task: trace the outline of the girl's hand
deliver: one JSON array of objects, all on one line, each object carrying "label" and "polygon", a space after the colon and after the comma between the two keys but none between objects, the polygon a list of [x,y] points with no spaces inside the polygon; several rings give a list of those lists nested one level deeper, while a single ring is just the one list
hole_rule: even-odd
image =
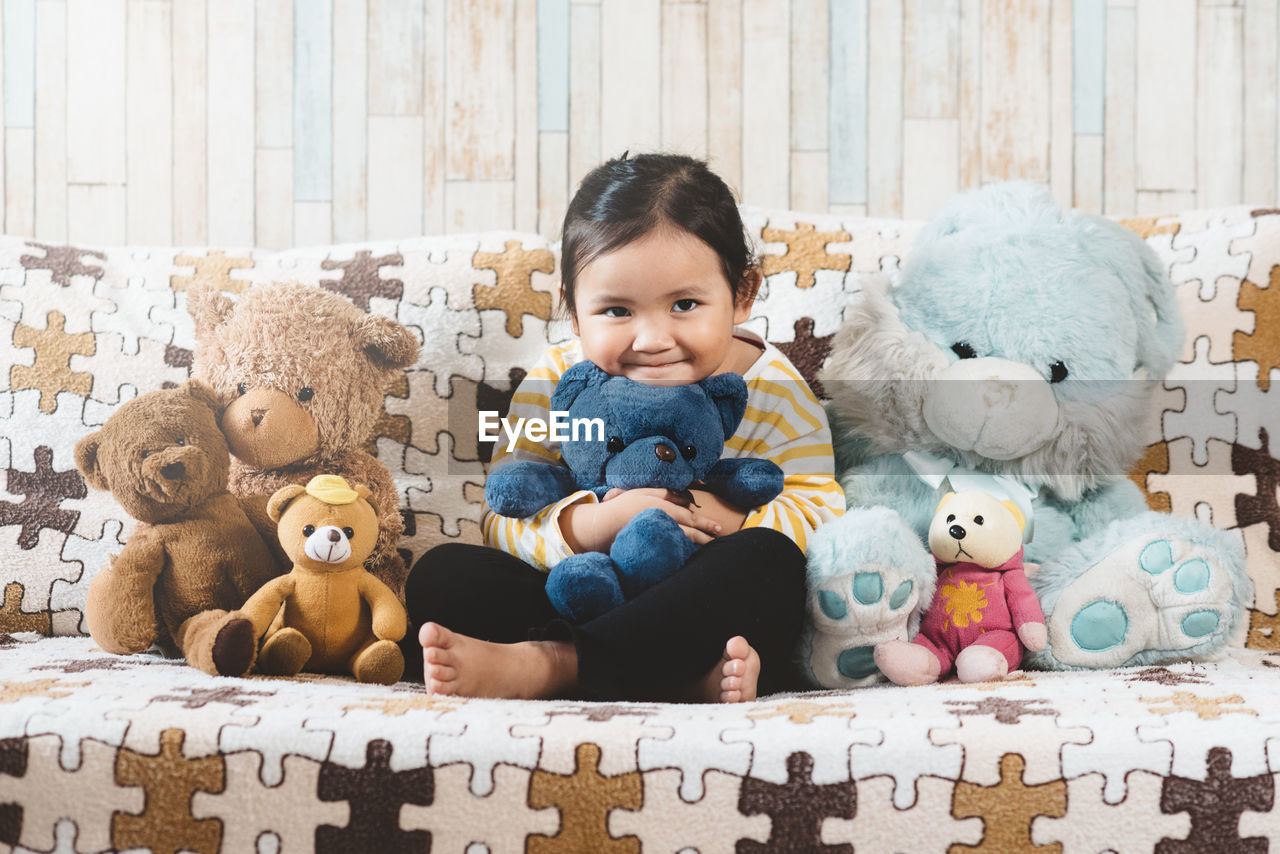
[{"label": "girl's hand", "polygon": [[599,504],[574,504],[560,512],[559,525],[566,542],[575,553],[595,551],[607,552],[618,533],[637,513],[650,508],[657,508],[668,514],[695,544],[704,545],[721,532],[721,525],[688,506],[688,499],[660,488],[641,488],[628,490],[612,489]]}]

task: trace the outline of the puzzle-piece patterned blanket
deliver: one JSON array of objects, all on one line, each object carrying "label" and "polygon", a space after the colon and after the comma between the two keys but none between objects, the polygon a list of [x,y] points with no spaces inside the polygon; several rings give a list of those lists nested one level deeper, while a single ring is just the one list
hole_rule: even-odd
[{"label": "puzzle-piece patterned blanket", "polygon": [[[0,842],[22,851],[173,850],[435,850],[638,851],[948,850],[1012,851],[1059,843],[1063,850],[1262,851],[1280,832],[1274,800],[1280,745],[1275,745],[1280,628],[1280,462],[1270,444],[1280,425],[1273,383],[1280,375],[1280,211],[1232,209],[1126,221],[1167,263],[1188,321],[1187,346],[1149,414],[1147,454],[1131,474],[1155,508],[1203,518],[1242,537],[1257,590],[1244,649],[1216,664],[1090,674],[1035,674],[992,688],[947,686],[772,698],[737,710],[696,706],[499,703],[430,698],[414,687],[370,688],[336,680],[214,680],[164,658],[105,656],[81,636],[88,581],[129,536],[132,524],[106,493],[88,491],[74,467],[73,445],[132,396],[188,378],[193,338],[185,291],[196,277],[215,280],[233,299],[257,281],[298,280],[342,293],[363,309],[396,318],[421,336],[423,357],[387,390],[371,450],[391,470],[399,491],[409,561],[441,541],[478,541],[487,448],[476,441],[476,411],[502,409],[527,365],[569,332],[556,313],[557,246],[535,234],[487,233],[269,253],[239,248],[71,248],[0,236]],[[779,346],[811,380],[865,272],[896,272],[919,224],[747,209],[745,218],[761,252],[767,282],[748,326]]]},{"label": "puzzle-piece patterned blanket", "polygon": [[370,687],[335,678],[215,678],[159,656],[118,657],[99,652],[87,638],[43,638],[23,634],[0,636],[0,841],[22,851],[185,850],[210,853],[264,850],[475,852],[478,843],[492,852],[711,851],[948,851],[951,847],[1004,854],[1058,844],[1063,851],[1263,851],[1280,836],[1276,791],[1280,770],[1280,656],[1242,649],[1218,663],[1084,673],[1019,674],[1006,683],[781,695],[743,706],[484,701],[430,696],[420,686]]}]

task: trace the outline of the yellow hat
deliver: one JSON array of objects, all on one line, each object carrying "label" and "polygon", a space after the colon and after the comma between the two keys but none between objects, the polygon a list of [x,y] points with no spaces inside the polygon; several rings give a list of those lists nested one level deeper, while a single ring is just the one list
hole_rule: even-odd
[{"label": "yellow hat", "polygon": [[332,505],[343,505],[355,502],[359,497],[358,493],[352,489],[344,478],[336,475],[317,475],[311,479],[305,488],[308,494],[325,503]]}]

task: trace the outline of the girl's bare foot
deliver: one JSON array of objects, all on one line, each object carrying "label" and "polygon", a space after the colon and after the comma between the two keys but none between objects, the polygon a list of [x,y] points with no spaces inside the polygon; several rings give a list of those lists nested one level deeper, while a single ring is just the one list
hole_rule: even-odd
[{"label": "girl's bare foot", "polygon": [[436,694],[474,697],[520,699],[545,699],[565,694],[577,681],[577,653],[572,643],[560,641],[533,641],[511,644],[491,643],[453,632],[438,624],[428,622],[419,630],[419,641],[423,649],[424,683],[429,691]]},{"label": "girl's bare foot", "polygon": [[743,636],[735,636],[726,643],[723,657],[700,682],[696,691],[697,699],[703,702],[718,702],[725,703],[748,702],[756,699],[757,685],[761,667],[759,656]]}]

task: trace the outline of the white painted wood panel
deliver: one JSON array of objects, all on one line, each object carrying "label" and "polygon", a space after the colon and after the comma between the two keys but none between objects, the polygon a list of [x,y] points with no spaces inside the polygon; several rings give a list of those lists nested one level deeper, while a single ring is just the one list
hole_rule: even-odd
[{"label": "white painted wood panel", "polygon": [[525,229],[517,223],[517,227],[523,230],[531,230],[555,239],[559,239],[570,192],[568,183],[569,137],[568,132],[542,132],[539,136],[539,188],[540,196],[535,227]]},{"label": "white painted wood panel", "polygon": [[65,241],[67,230],[67,159],[66,92],[66,0],[38,0],[36,24],[36,83],[40,96],[36,101],[35,146],[40,155],[35,162],[35,234],[48,241]]},{"label": "white painted wood panel", "polygon": [[446,233],[458,233],[484,231],[498,229],[512,229],[514,225],[513,211],[514,185],[512,181],[448,181],[445,188],[448,217],[446,224]]},{"label": "white painted wood panel", "polygon": [[366,0],[344,0],[333,7],[332,29],[344,36],[333,40],[332,119],[332,231],[335,239],[344,242],[360,241],[367,237],[367,177],[366,173],[368,130],[368,41],[366,37],[368,13]]},{"label": "white painted wood panel", "polygon": [[1196,129],[1197,168],[1196,183],[1199,204],[1210,207],[1230,204],[1243,198],[1244,114],[1242,108],[1244,100],[1243,69],[1243,9],[1237,6],[1208,6],[1200,9],[1198,15],[1198,99]]},{"label": "white painted wood panel", "polygon": [[945,201],[958,191],[959,171],[959,120],[952,118],[906,118],[903,122],[903,216],[910,219],[923,219],[931,217]]},{"label": "white painted wood panel", "polygon": [[[367,44],[369,93],[368,110],[370,115],[422,115],[423,109],[424,29],[424,0],[368,0],[368,35]],[[346,35],[335,28],[335,45]],[[343,4],[335,3],[335,11]]]},{"label": "white painted wood panel", "polygon": [[982,0],[961,0],[960,34],[959,117],[960,159],[960,189],[972,189],[982,184]]},{"label": "white painted wood panel", "polygon": [[1049,25],[1050,51],[1050,103],[1049,114],[1050,128],[1049,183],[1052,194],[1060,204],[1069,207],[1073,202],[1073,166],[1075,133],[1073,107],[1073,60],[1072,3],[1068,0],[1059,0],[1053,3]]},{"label": "white painted wood panel", "polygon": [[68,179],[72,182],[122,184],[126,181],[125,82],[126,0],[67,0],[67,40],[74,49],[68,53],[67,92]]},{"label": "white painted wood panel", "polygon": [[207,243],[208,233],[207,102],[208,60],[206,14],[208,0],[186,0],[173,6],[173,91],[185,93],[174,105],[174,186],[173,190],[174,240],[181,245],[199,245]]},{"label": "white painted wood panel", "polygon": [[219,245],[250,246],[253,240],[254,170],[254,75],[252,61],[254,46],[254,6],[252,0],[219,0],[208,5],[210,75],[208,79],[208,114],[211,131],[207,139],[208,161],[209,242]]},{"label": "white painted wood panel", "polygon": [[799,211],[825,211],[828,207],[828,153],[824,151],[793,151],[791,155],[791,191],[789,207]]},{"label": "white painted wood panel", "polygon": [[627,150],[634,152],[658,150],[661,145],[661,0],[604,0],[601,5],[601,159],[617,157]]},{"label": "white painted wood panel", "polygon": [[447,124],[445,99],[446,51],[446,11],[441,0],[432,0],[427,4],[424,32],[423,131],[423,190],[422,195],[424,232],[431,234],[443,233],[445,229],[446,128]]},{"label": "white painted wood panel", "polygon": [[1277,148],[1280,144],[1277,109],[1280,104],[1280,71],[1277,67],[1277,52],[1280,45],[1280,23],[1277,19],[1280,5],[1276,0],[1249,0],[1244,9],[1244,144],[1243,201],[1268,205],[1280,205],[1280,196],[1277,192]]},{"label": "white painted wood panel", "polygon": [[173,243],[173,147],[172,6],[150,0],[130,0],[128,7],[127,36],[130,48],[126,61],[126,129],[128,149],[126,199],[127,218],[126,232],[129,242],[164,246]]},{"label": "white painted wood panel", "polygon": [[570,9],[569,127],[573,130],[568,136],[568,179],[570,196],[586,173],[601,162],[601,44],[601,13],[598,4],[572,3]]},{"label": "white painted wood panel", "polygon": [[[829,48],[829,0],[792,0],[790,34],[791,76],[791,149],[798,152],[824,152],[828,150]],[[809,162],[817,163],[817,158],[809,158]],[[823,198],[826,189],[823,176]],[[815,180],[815,175],[805,180]]]},{"label": "white painted wood panel", "polygon": [[1136,14],[1135,9],[1109,5],[1107,12],[1107,29],[1104,127],[1104,214],[1122,215],[1136,211],[1136,57],[1134,51],[1136,40]]},{"label": "white painted wood panel", "polygon": [[1195,125],[1186,118],[1195,102],[1197,62],[1196,0],[1138,0],[1136,8],[1136,114],[1135,145],[1138,152],[1136,185],[1141,190],[1192,190],[1196,181]]},{"label": "white painted wood panel", "polygon": [[736,193],[742,194],[742,120],[743,98],[742,0],[708,0],[708,81],[709,103],[713,104],[708,119],[708,164]]},{"label": "white painted wood panel", "polygon": [[511,180],[514,172],[513,154],[515,134],[514,73],[514,9],[506,0],[447,0],[446,49],[447,177],[451,180]]},{"label": "white painted wood panel", "polygon": [[1197,209],[1198,205],[1197,194],[1193,191],[1163,191],[1139,190],[1136,195],[1136,215],[1141,216],[1157,216],[1167,214],[1175,214],[1183,211]]},{"label": "white painted wood panel", "polygon": [[4,198],[4,227],[7,234],[35,237],[35,128],[9,128],[5,129],[3,144],[5,163],[9,173],[2,190]]},{"label": "white painted wood panel", "polygon": [[259,0],[256,5],[255,50],[255,139],[258,148],[286,148],[292,145],[293,61],[293,16],[294,0]]},{"label": "white painted wood panel", "polygon": [[[514,194],[513,209],[515,228],[525,231],[536,231],[540,217],[542,197],[539,190],[541,167],[539,152],[537,0],[516,0],[514,26],[515,51],[513,73],[515,122],[514,169]],[[553,190],[560,185],[552,181],[547,190]]]},{"label": "white painted wood panel", "polygon": [[255,187],[255,223],[254,244],[265,249],[286,249],[293,246],[294,237],[293,162],[291,148],[260,148],[256,150]]},{"label": "white painted wood panel", "polygon": [[319,246],[329,244],[333,239],[332,224],[333,216],[333,204],[329,202],[294,202],[294,230],[293,245],[298,247]]},{"label": "white painted wood panel", "polygon": [[1047,183],[1049,179],[1050,115],[1051,110],[1050,73],[1050,19],[1048,5],[1039,3],[1024,3],[1019,0],[983,0],[982,119],[982,176],[984,181],[1018,178]]},{"label": "white painted wood panel", "polygon": [[423,206],[420,192],[423,185],[423,120],[416,116],[370,116],[368,120],[369,136],[368,143],[368,232],[381,238],[396,239],[423,234]]},{"label": "white painted wood panel", "polygon": [[887,216],[899,216],[902,210],[903,142],[903,0],[884,0],[871,3],[869,13],[869,66],[868,119],[868,208]]},{"label": "white painted wood panel", "polygon": [[785,5],[767,0],[743,0],[743,90],[742,195],[754,204],[783,207],[788,206],[790,186],[790,119],[789,17]]},{"label": "white painted wood panel", "polygon": [[68,200],[68,240],[73,243],[94,246],[111,246],[126,243],[125,188],[122,184],[69,184],[67,188]]},{"label": "white painted wood panel", "polygon": [[904,19],[903,63],[904,67],[903,96],[903,115],[907,118],[957,118],[959,108],[961,0],[904,0]]},{"label": "white painted wood panel", "polygon": [[1101,214],[1103,210],[1104,172],[1103,168],[1104,146],[1104,137],[1100,134],[1081,134],[1074,137],[1074,181],[1072,191],[1074,206],[1089,213]]},{"label": "white painted wood panel", "polygon": [[705,5],[689,3],[667,3],[662,8],[663,45],[661,75],[661,144],[663,149],[705,158],[708,150],[708,118],[709,114],[707,44],[707,10]]}]

